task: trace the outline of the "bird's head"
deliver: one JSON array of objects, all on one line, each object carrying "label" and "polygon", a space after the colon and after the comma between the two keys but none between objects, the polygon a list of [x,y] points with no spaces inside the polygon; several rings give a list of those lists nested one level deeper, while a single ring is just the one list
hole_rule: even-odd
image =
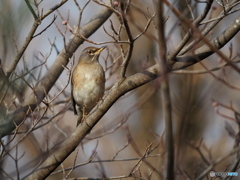
[{"label": "bird's head", "polygon": [[99,56],[101,52],[102,51],[107,47],[105,46],[104,46],[100,48],[94,47],[88,47],[83,50],[80,56],[79,61],[80,62],[84,62],[88,63],[98,61]]}]

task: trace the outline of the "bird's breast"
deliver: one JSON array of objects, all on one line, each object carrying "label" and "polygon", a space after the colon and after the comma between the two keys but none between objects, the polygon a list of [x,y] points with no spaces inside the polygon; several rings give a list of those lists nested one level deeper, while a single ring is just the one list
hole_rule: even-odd
[{"label": "bird's breast", "polygon": [[100,100],[104,93],[105,87],[105,76],[104,71],[101,65],[97,63],[95,64],[88,65],[82,66],[76,66],[75,70],[74,70],[72,79],[73,97],[77,105],[84,107],[87,109],[91,109]]}]

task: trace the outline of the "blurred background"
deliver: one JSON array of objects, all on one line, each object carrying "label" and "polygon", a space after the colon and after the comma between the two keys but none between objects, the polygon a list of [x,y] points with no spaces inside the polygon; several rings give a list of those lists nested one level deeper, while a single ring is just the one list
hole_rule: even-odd
[{"label": "blurred background", "polygon": [[[217,172],[229,172],[234,165],[238,166],[237,155],[227,155],[238,145],[239,129],[238,122],[239,102],[239,73],[230,66],[224,66],[224,61],[215,54],[201,62],[210,70],[217,68],[210,73],[199,63],[182,71],[176,71],[169,74],[170,82],[174,135],[174,143],[176,171],[176,176],[180,179],[193,179],[198,176],[212,164],[216,163],[213,170]],[[122,176],[131,173],[144,179],[157,179],[159,174],[165,175],[166,152],[164,139],[165,135],[165,125],[161,108],[161,77],[126,94],[117,101],[79,146],[48,179],[65,178],[71,168],[75,167],[68,177],[82,177],[101,178]],[[49,152],[53,148],[69,136],[76,126],[78,116],[74,116],[72,108],[67,109],[66,105],[70,99],[69,71],[65,70],[62,74],[45,99],[49,101],[57,95],[45,114],[41,105],[25,121],[20,127],[16,136],[10,135],[2,138],[1,157],[1,174],[0,179],[21,179],[34,170]],[[22,102],[27,95],[31,92],[53,63],[58,54],[64,47],[64,37],[67,42],[72,33],[61,23],[66,20],[71,28],[78,24],[79,10],[74,1],[68,1],[42,21],[35,34],[43,32],[33,39],[23,55],[11,78],[11,84],[1,87],[0,119]],[[1,73],[7,72],[25,41],[33,23],[34,19],[25,1],[4,0],[0,2],[0,32],[1,38],[0,45]],[[95,42],[106,42],[108,49],[101,54],[100,61],[106,71],[106,93],[119,78],[119,71],[121,63],[121,47],[127,50],[127,46],[108,42],[113,41],[104,30],[111,32],[111,24],[117,31],[120,26],[119,21],[116,15],[112,15],[108,21],[88,39]],[[133,54],[127,72],[127,77],[140,72],[156,63],[158,56],[156,20],[155,16],[146,32],[134,42]],[[132,0],[127,13],[127,18],[133,38],[143,32],[149,20],[155,13],[155,2],[140,0]],[[166,20],[166,42],[169,55],[173,52],[189,29],[166,6],[164,16]],[[183,16],[191,21],[202,14],[206,4],[204,3],[180,1],[171,1],[172,5],[181,12]],[[239,48],[240,37],[239,33],[228,43],[221,50],[230,60],[239,61]],[[232,23],[239,13],[237,12],[223,18],[214,29],[209,32],[207,36],[210,40],[218,36]],[[82,14],[81,27],[102,7],[92,1],[77,1],[81,8],[88,3]],[[218,2],[214,2],[204,21],[217,17],[225,9]],[[84,48],[93,44],[85,42],[77,49],[68,66],[71,71],[78,61],[79,55]],[[45,12],[58,3],[56,1],[38,1],[40,13]],[[26,134],[31,127],[33,121],[40,119],[37,129]],[[127,35],[123,29],[119,37],[123,40],[127,40]],[[139,161],[143,154],[148,155],[140,165]],[[199,28],[202,32],[209,24],[203,24]],[[53,20],[54,15],[58,16],[52,25],[45,29]],[[194,48],[200,47],[204,43],[200,42]],[[226,156],[228,157],[220,162],[216,161]],[[36,0],[29,3],[34,7]],[[0,79],[0,84],[5,80]],[[240,8],[236,4],[235,9]]]}]

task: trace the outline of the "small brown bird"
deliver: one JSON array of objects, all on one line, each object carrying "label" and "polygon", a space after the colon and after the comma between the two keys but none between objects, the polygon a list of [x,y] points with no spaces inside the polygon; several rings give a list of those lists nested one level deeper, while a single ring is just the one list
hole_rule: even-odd
[{"label": "small brown bird", "polygon": [[94,47],[88,47],[83,50],[81,54],[77,65],[74,70],[72,76],[71,87],[71,94],[74,111],[74,114],[77,114],[79,116],[77,124],[77,126],[82,122],[87,115],[93,108],[102,97],[104,93],[105,87],[105,74],[103,68],[98,61],[100,53],[107,47],[105,46],[100,48]]}]

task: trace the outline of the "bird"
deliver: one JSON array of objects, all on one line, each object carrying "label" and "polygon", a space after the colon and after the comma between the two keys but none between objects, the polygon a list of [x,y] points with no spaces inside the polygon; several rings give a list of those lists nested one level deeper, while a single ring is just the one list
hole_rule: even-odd
[{"label": "bird", "polygon": [[94,47],[88,47],[83,50],[78,61],[78,63],[74,69],[72,74],[71,85],[71,95],[74,112],[74,114],[78,116],[77,126],[86,119],[85,118],[97,103],[103,97],[105,89],[105,74],[104,70],[102,66],[99,62],[99,58],[100,54],[107,46],[100,47],[102,48]]}]

